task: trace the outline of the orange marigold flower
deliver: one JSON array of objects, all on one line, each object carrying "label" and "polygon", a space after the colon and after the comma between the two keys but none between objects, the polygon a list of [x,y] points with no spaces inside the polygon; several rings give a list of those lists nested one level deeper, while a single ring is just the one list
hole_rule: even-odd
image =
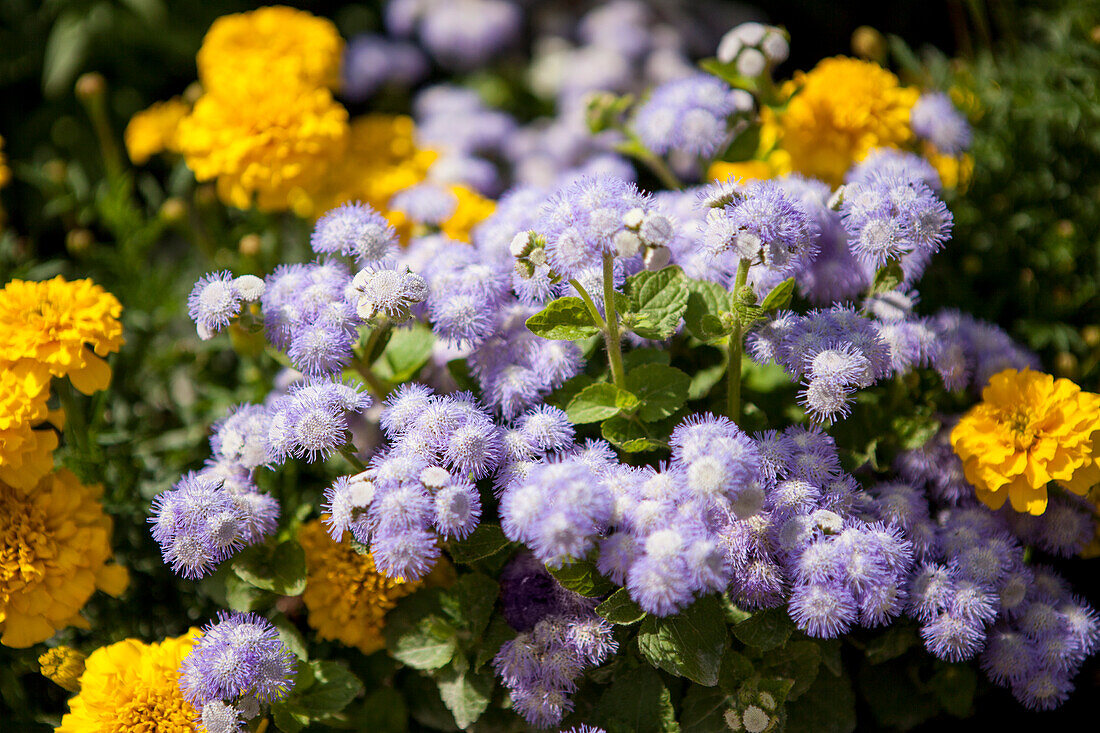
[{"label": "orange marigold flower", "polygon": [[191,629],[186,635],[148,644],[136,639],[127,639],[98,649],[85,659],[85,669],[79,680],[80,693],[69,701],[70,712],[64,715],[54,733],[196,733],[203,729],[199,722],[199,713],[184,697],[178,683],[180,665],[202,633],[198,629]]},{"label": "orange marigold flower", "polygon": [[334,639],[369,654],[382,649],[385,644],[382,634],[385,614],[396,605],[397,600],[414,592],[422,583],[391,578],[378,572],[369,553],[359,554],[349,542],[337,542],[331,539],[326,528],[319,519],[300,526],[298,539],[306,553],[307,583],[303,598],[309,613],[308,622],[323,639]]},{"label": "orange marigold flower", "polygon": [[85,655],[77,650],[67,646],[58,646],[41,655],[38,660],[41,674],[63,688],[72,692],[79,692],[79,680],[85,669]]},{"label": "orange marigold flower", "polygon": [[0,480],[16,488],[29,489],[52,469],[52,452],[58,445],[57,433],[48,428],[41,430],[34,429],[50,417],[47,405],[50,374],[36,362],[21,361],[14,365],[0,365]]},{"label": "orange marigold flower", "polygon": [[1084,392],[1073,382],[1036,371],[1008,369],[993,376],[983,391],[983,400],[962,417],[951,433],[952,446],[962,461],[966,478],[975,487],[978,498],[993,509],[1000,509],[1007,497],[1015,511],[1041,515],[1047,505],[1047,484],[1053,480],[1075,493],[1083,495],[1100,480],[1100,395]]},{"label": "orange marigold flower", "polygon": [[60,470],[47,476],[29,490],[18,489],[0,481],[0,608],[0,643],[13,647],[26,647],[48,639],[59,629],[69,625],[88,626],[78,613],[97,588],[115,596],[121,594],[129,583],[126,568],[106,563],[112,554],[110,539],[112,521],[103,511],[98,499],[102,491],[99,485],[85,486],[68,470]]},{"label": "orange marigold flower", "polygon": [[38,364],[50,374],[60,377],[67,376],[75,387],[87,395],[109,386],[111,369],[101,357],[118,350],[122,344],[121,305],[116,297],[86,278],[70,282],[58,276],[51,280],[40,282],[13,280],[0,292],[0,365],[19,365]]}]

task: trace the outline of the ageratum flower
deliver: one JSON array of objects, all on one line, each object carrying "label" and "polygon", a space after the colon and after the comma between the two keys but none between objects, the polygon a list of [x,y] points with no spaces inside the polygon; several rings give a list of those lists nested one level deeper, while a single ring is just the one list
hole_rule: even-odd
[{"label": "ageratum flower", "polygon": [[751,112],[753,104],[751,95],[742,90],[734,90],[722,80],[709,74],[700,73],[689,77],[668,82],[655,89],[649,99],[638,108],[632,125],[642,142],[653,152],[663,155],[672,150],[681,151],[706,158],[713,156],[728,141],[731,119],[735,114]]},{"label": "ageratum flower", "polygon": [[924,93],[911,110],[911,127],[916,135],[931,142],[939,152],[951,155],[957,155],[969,148],[971,139],[971,129],[969,123],[954,105],[947,94],[940,92]]},{"label": "ageratum flower", "polygon": [[226,327],[239,315],[242,302],[258,301],[265,291],[265,282],[252,275],[246,275],[234,278],[230,271],[208,273],[196,282],[188,299],[188,313],[196,325],[199,336],[204,340],[212,338],[214,334]]},{"label": "ageratum flower", "polygon": [[360,265],[377,265],[387,261],[392,256],[398,241],[397,234],[390,222],[367,204],[355,202],[342,205],[329,211],[317,221],[310,240],[313,250],[320,254],[338,254],[356,258]]},{"label": "ageratum flower", "polygon": [[1100,395],[1082,391],[1073,382],[1030,370],[1008,369],[993,376],[982,394],[982,401],[963,416],[951,433],[952,446],[962,461],[967,480],[974,485],[977,498],[995,510],[1008,499],[1014,510],[1040,516],[1047,508],[1047,484],[1053,480],[1077,494],[1083,494],[1100,480]]},{"label": "ageratum flower", "polygon": [[90,731],[109,731],[121,733],[145,733],[153,730],[177,733],[199,733],[200,712],[187,701],[178,685],[180,665],[202,633],[197,629],[191,629],[187,634],[149,644],[135,639],[128,639],[97,649],[85,659],[85,669],[79,680],[80,692],[69,700],[69,712],[64,715],[55,733],[86,733]]},{"label": "ageratum flower", "polygon": [[110,542],[112,524],[98,500],[103,488],[97,485],[85,486],[69,471],[63,469],[46,476],[30,489],[15,488],[0,480],[0,533],[4,548],[0,563],[0,644],[22,649],[46,640],[58,630],[70,625],[88,626],[78,612],[97,589],[118,597],[128,585],[128,573],[124,567],[107,563],[112,554]]}]

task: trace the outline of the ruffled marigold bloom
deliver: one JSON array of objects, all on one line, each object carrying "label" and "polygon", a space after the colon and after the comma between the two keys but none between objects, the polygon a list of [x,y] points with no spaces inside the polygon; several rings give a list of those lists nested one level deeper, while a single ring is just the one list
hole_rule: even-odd
[{"label": "ruffled marigold bloom", "polygon": [[202,633],[197,629],[191,629],[187,634],[157,643],[147,644],[135,639],[127,639],[96,650],[85,661],[85,670],[79,679],[80,693],[69,701],[70,711],[63,718],[54,733],[196,733],[200,730],[199,713],[183,696],[178,683],[180,665]]},{"label": "ruffled marigold bloom", "polygon": [[137,165],[144,165],[152,156],[168,150],[173,152],[177,149],[176,138],[180,121],[189,114],[192,106],[178,97],[166,101],[155,103],[148,108],[134,115],[129,122],[124,133],[124,142],[131,161]]},{"label": "ruffled marigold bloom", "polygon": [[49,374],[36,363],[20,362],[15,365],[0,365],[0,480],[16,488],[28,489],[34,486],[38,480],[52,469],[52,453],[58,442],[56,433],[50,429],[38,430],[34,428],[49,417],[47,405]]},{"label": "ruffled marigold bloom", "polygon": [[708,169],[707,176],[708,180],[725,181],[731,178],[738,178],[746,181],[753,180],[765,180],[773,178],[779,175],[768,161],[749,160],[736,162],[716,161]]},{"label": "ruffled marigold bloom", "polygon": [[0,292],[0,365],[23,365],[36,364],[53,376],[67,376],[75,387],[87,395],[109,386],[111,369],[101,357],[118,350],[122,344],[121,305],[116,297],[86,278],[70,282],[58,276],[51,280],[40,282],[13,280]]},{"label": "ruffled marigold bloom", "polygon": [[307,583],[303,600],[309,612],[308,622],[323,639],[334,639],[369,654],[382,649],[385,644],[382,634],[385,614],[394,607],[399,599],[412,593],[422,584],[387,577],[376,570],[370,553],[360,554],[347,542],[337,542],[331,539],[323,522],[315,519],[299,528],[298,539],[305,551],[307,567]]},{"label": "ruffled marigold bloom", "polygon": [[236,89],[242,83],[255,83],[265,88],[277,85],[299,85],[304,88],[327,87],[334,90],[339,82],[344,43],[333,22],[303,11],[283,6],[273,6],[242,13],[223,16],[214,21],[204,38],[197,56],[199,78],[206,90],[216,91],[228,88]]},{"label": "ruffled marigold bloom", "polygon": [[79,680],[85,669],[85,655],[77,650],[67,646],[58,646],[41,655],[38,660],[41,674],[63,688],[72,692],[79,692]]},{"label": "ruffled marigold bloom", "polygon": [[495,207],[495,202],[462,185],[451,185],[450,190],[457,198],[458,204],[452,216],[441,224],[441,231],[453,240],[464,242],[470,242],[470,232],[479,224],[493,214]]},{"label": "ruffled marigold bloom", "polygon": [[983,391],[983,400],[962,417],[951,433],[952,446],[962,461],[967,480],[975,486],[978,498],[993,509],[999,509],[1007,498],[1016,511],[1039,515],[1045,511],[1047,503],[1047,484],[1054,479],[1068,490],[1083,495],[1100,480],[1100,395],[1081,391],[1077,385],[1067,379],[1054,379],[1051,375],[1026,369],[1022,371],[1008,369],[993,376]]},{"label": "ruffled marigold bloom", "polygon": [[128,573],[124,567],[106,564],[112,553],[110,542],[112,523],[97,500],[103,490],[99,485],[85,486],[68,470],[60,470],[45,477],[32,490],[24,491],[0,482],[0,583],[0,643],[13,647],[26,647],[49,638],[56,630],[69,625],[88,626],[78,612],[97,588],[117,597],[128,585]]},{"label": "ruffled marigold bloom", "polygon": [[875,147],[899,147],[913,138],[909,124],[910,112],[919,96],[919,90],[900,86],[897,76],[876,64],[844,57],[825,58],[809,73],[798,73],[780,89],[783,97],[789,100],[785,109],[774,116],[765,107],[764,128],[773,127],[778,139],[777,168],[785,167],[788,162],[791,170],[838,185],[851,165],[863,158]]}]

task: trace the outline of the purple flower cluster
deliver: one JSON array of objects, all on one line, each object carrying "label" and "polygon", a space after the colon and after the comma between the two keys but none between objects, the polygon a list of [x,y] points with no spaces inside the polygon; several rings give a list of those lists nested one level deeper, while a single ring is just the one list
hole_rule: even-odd
[{"label": "purple flower cluster", "polygon": [[348,299],[353,300],[357,315],[366,321],[383,317],[397,324],[409,319],[413,308],[427,299],[429,295],[429,287],[424,278],[410,271],[406,266],[405,270],[384,268],[376,269],[363,269],[356,274],[351,283],[347,292]]},{"label": "purple flower cluster", "polygon": [[352,38],[346,46],[342,68],[342,94],[353,102],[363,102],[384,87],[408,88],[422,80],[428,73],[428,63],[422,52],[414,44],[374,34],[362,34]]},{"label": "purple flower cluster", "polygon": [[954,391],[970,388],[979,392],[988,382],[991,376],[1007,368],[1038,368],[1040,364],[1036,356],[1015,343],[1003,330],[994,325],[980,321],[967,314],[951,309],[941,311],[932,319],[939,344],[933,364],[934,369],[940,374],[947,389]]},{"label": "purple flower cluster", "polygon": [[391,445],[375,455],[365,473],[341,478],[325,492],[328,527],[333,538],[339,540],[349,531],[358,543],[369,546],[376,566],[387,575],[412,580],[426,576],[440,554],[438,538],[465,538],[476,527],[481,515],[481,499],[474,482],[495,472],[505,453],[501,429],[469,393],[436,395],[424,385],[407,384],[395,391],[384,405],[380,423]]},{"label": "purple flower cluster", "polygon": [[274,463],[282,463],[289,458],[305,458],[311,462],[326,459],[348,443],[349,415],[360,413],[372,404],[372,398],[357,386],[331,378],[311,378],[292,386],[288,394],[275,399],[269,407],[268,449]]},{"label": "purple flower cluster", "polygon": [[255,614],[219,612],[218,619],[202,628],[203,635],[184,659],[180,668],[179,686],[185,698],[201,711],[202,721],[209,732],[245,730],[240,723],[259,715],[260,707],[285,698],[293,687],[297,660],[282,642],[276,629],[270,622]]},{"label": "purple flower cluster", "polygon": [[618,645],[613,636],[613,626],[589,611],[581,614],[549,616],[540,621],[529,631],[521,632],[518,636],[502,645],[492,662],[494,668],[509,691],[513,707],[529,724],[542,728],[557,725],[574,706],[569,696],[576,690],[578,680],[586,669],[597,667],[618,650]]},{"label": "purple flower cluster", "polygon": [[398,238],[393,226],[380,214],[368,205],[360,203],[346,203],[329,211],[318,220],[311,236],[311,247],[319,254],[338,254],[356,259],[361,266],[377,266],[390,261],[397,246]]},{"label": "purple flower cluster", "polygon": [[232,465],[215,465],[201,472],[185,474],[173,488],[156,496],[153,501],[150,521],[152,536],[160,546],[164,560],[175,572],[189,579],[201,578],[245,546],[258,542],[274,532],[279,512],[278,502],[255,488],[246,469],[233,470]]},{"label": "purple flower cluster", "polygon": [[910,124],[916,135],[929,141],[941,152],[950,155],[957,155],[969,148],[971,140],[971,128],[966,118],[952,103],[948,95],[942,92],[924,93],[912,108],[910,115]]},{"label": "purple flower cluster", "polygon": [[410,36],[415,32],[419,41],[440,65],[460,71],[470,70],[482,66],[515,43],[522,29],[523,16],[517,4],[503,0],[390,0],[386,8],[386,24],[391,33],[400,36]]},{"label": "purple flower cluster", "polygon": [[855,181],[845,186],[841,211],[850,249],[856,259],[866,267],[876,270],[893,261],[900,262],[907,283],[915,281],[923,271],[932,255],[939,250],[950,236],[953,218],[945,204],[925,182],[911,175],[890,175],[874,174],[862,177],[857,174]]},{"label": "purple flower cluster", "polygon": [[734,90],[722,80],[709,74],[700,73],[690,77],[669,81],[655,89],[649,99],[636,110],[633,127],[641,141],[650,150],[661,155],[676,151],[706,158],[714,156],[729,141],[732,119],[738,114],[751,113],[753,106],[752,96],[743,90]]},{"label": "purple flower cluster", "polygon": [[[310,264],[287,264],[278,266],[266,279],[266,289],[261,301],[267,338],[277,348],[285,350],[296,368],[310,375],[334,374],[340,372],[352,359],[352,348],[358,337],[359,318],[355,306],[344,295],[352,279],[346,266],[334,259]],[[321,231],[317,246],[337,248],[343,253],[347,241],[339,232],[346,231],[335,215]]]},{"label": "purple flower cluster", "polygon": [[749,350],[755,360],[762,364],[775,360],[795,378],[804,380],[800,400],[815,422],[827,422],[848,414],[855,390],[867,387],[892,373],[893,367],[890,344],[883,339],[876,324],[849,308],[835,305],[833,308],[812,311],[803,317],[783,311],[750,334],[748,341]]},{"label": "purple flower cluster", "polygon": [[252,302],[258,300],[264,294],[265,286],[263,281],[252,275],[234,277],[230,271],[221,271],[207,274],[196,282],[188,299],[188,314],[194,322],[201,339],[208,340],[216,333],[227,326],[240,314],[242,302]]}]

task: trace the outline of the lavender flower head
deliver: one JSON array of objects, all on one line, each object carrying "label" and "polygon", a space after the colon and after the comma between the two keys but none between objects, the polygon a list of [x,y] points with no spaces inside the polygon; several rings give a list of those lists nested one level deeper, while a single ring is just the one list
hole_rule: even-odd
[{"label": "lavender flower head", "polygon": [[180,669],[180,688],[187,700],[198,708],[215,701],[234,702],[245,698],[268,704],[285,698],[293,687],[297,660],[282,642],[275,627],[257,614],[219,612],[218,620],[202,628],[203,635],[184,659]]},{"label": "lavender flower head", "polygon": [[448,219],[454,212],[459,202],[452,192],[445,187],[432,183],[423,183],[403,189],[393,196],[389,204],[392,209],[405,213],[412,221],[429,226],[438,226]]},{"label": "lavender flower head", "polygon": [[256,301],[264,294],[264,282],[251,275],[234,278],[230,271],[222,271],[207,274],[197,281],[188,299],[188,311],[197,328],[199,336],[204,340],[212,338],[215,333],[226,327],[239,315],[242,301]]},{"label": "lavender flower head", "polygon": [[480,67],[514,43],[521,31],[522,15],[518,6],[514,3],[503,0],[444,0],[430,3],[430,10],[420,19],[419,36],[424,46],[441,65],[461,70],[470,70]]},{"label": "lavender flower head", "polygon": [[311,237],[311,246],[318,254],[339,254],[355,258],[363,265],[382,263],[391,257],[397,245],[397,235],[391,224],[380,214],[368,205],[356,202],[344,204],[327,212],[317,222]]},{"label": "lavender flower head", "polygon": [[429,287],[425,279],[405,268],[404,271],[393,269],[365,269],[358,272],[352,281],[348,290],[348,297],[354,304],[358,316],[366,321],[383,316],[399,323],[410,316],[410,308],[428,299]]},{"label": "lavender flower head", "polygon": [[911,110],[910,119],[911,127],[917,136],[930,141],[939,151],[948,155],[957,155],[963,152],[969,147],[971,139],[971,129],[968,121],[953,104],[948,95],[942,92],[923,93]]},{"label": "lavender flower head", "polygon": [[382,87],[389,86],[407,88],[423,79],[428,73],[428,63],[422,51],[413,44],[388,38],[374,34],[362,34],[352,38],[346,46],[342,68],[342,94],[352,101],[359,102],[366,100]]},{"label": "lavender flower head", "polygon": [[360,413],[372,403],[371,397],[356,386],[329,378],[313,378],[294,386],[286,397],[281,398],[273,404],[268,437],[269,447],[276,462],[284,462],[288,457],[305,458],[311,462],[328,458],[348,441],[348,413]]},{"label": "lavender flower head", "polygon": [[266,406],[245,403],[231,408],[225,417],[214,424],[210,441],[211,451],[215,457],[229,461],[248,469],[252,469],[267,464],[270,459],[267,443],[268,422],[270,418]]},{"label": "lavender flower head", "polygon": [[646,102],[639,107],[634,118],[633,126],[642,142],[652,151],[660,155],[676,150],[707,158],[713,156],[728,139],[731,119],[734,115],[752,112],[752,96],[742,90],[734,90],[721,80],[709,74],[700,73],[687,78],[669,82],[657,88]]}]

